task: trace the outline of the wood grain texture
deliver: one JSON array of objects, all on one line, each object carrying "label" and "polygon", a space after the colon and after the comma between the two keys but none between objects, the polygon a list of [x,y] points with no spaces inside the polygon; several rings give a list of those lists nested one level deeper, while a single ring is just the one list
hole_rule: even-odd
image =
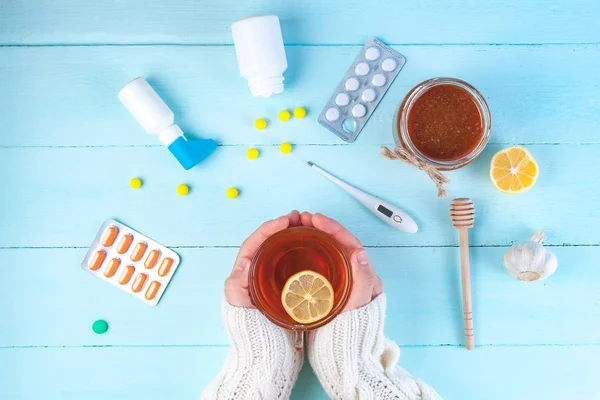
[{"label": "wood grain texture", "polygon": [[[244,79],[239,75],[233,47],[193,47],[179,46],[109,47],[32,47],[0,48],[0,107],[3,111],[3,133],[0,137],[0,146],[99,146],[160,145],[158,139],[145,133],[117,99],[117,93],[128,81],[138,76],[145,76],[174,111],[178,122],[188,135],[214,138],[224,145],[243,144],[275,144],[286,138],[302,144],[344,144],[340,140],[316,122],[317,116],[361,47],[287,47],[290,67],[286,73],[286,92],[268,99],[253,98]],[[476,86],[488,100],[493,116],[491,143],[600,143],[596,129],[600,121],[600,45],[576,45],[572,46],[525,46],[521,47],[471,46],[395,46],[409,60],[354,145],[392,143],[392,118],[401,100],[414,85],[433,76],[451,76],[464,79]],[[282,123],[275,118],[281,109],[297,107],[304,106],[310,112],[305,119]],[[266,117],[271,124],[265,131],[257,131],[253,126],[254,119]]]},{"label": "wood grain texture", "polygon": [[[8,195],[3,201],[0,217],[7,228],[0,231],[0,247],[41,247],[88,246],[104,219],[114,217],[168,246],[237,246],[262,222],[296,209],[325,213],[342,222],[367,246],[425,246],[457,245],[458,238],[448,216],[449,199],[467,194],[478,204],[478,223],[471,233],[471,245],[506,245],[526,238],[538,228],[547,232],[546,244],[600,244],[600,214],[586,212],[595,207],[599,189],[590,184],[600,179],[599,145],[527,146],[542,168],[535,190],[516,196],[506,195],[494,189],[489,177],[489,160],[501,146],[491,144],[470,167],[449,173],[448,198],[439,199],[434,185],[423,172],[405,164],[378,157],[379,146],[297,146],[290,155],[282,155],[276,146],[260,147],[261,155],[256,161],[245,158],[246,146],[222,147],[202,165],[190,171],[184,171],[163,147],[141,148],[0,148],[0,170],[12,172],[1,176],[0,183]],[[388,228],[346,193],[308,167],[308,159],[360,188],[393,203],[413,216],[421,229],[412,235]],[[190,184],[191,194],[185,197],[177,196],[175,189],[180,182]],[[135,175],[145,180],[142,189],[132,191],[128,182]],[[240,198],[229,200],[224,193],[231,185],[240,189]],[[574,199],[578,199],[576,207],[564,207]],[[293,140],[285,136],[280,140]]]},{"label": "wood grain texture", "polygon": [[[219,370],[220,364],[212,361],[224,359],[227,349],[220,347],[161,347],[151,348],[134,348],[4,349],[0,349],[0,377],[4,397],[13,400],[45,399],[52,400],[99,400],[196,399],[202,389]],[[476,400],[510,400],[594,398],[595,374],[581,374],[581,371],[598,371],[600,352],[599,346],[568,347],[551,346],[547,347],[490,347],[468,352],[461,348],[408,348],[402,350],[400,364],[415,376],[429,382],[447,399]],[[326,400],[326,396],[309,368],[305,366],[292,395],[291,400]]]},{"label": "wood grain texture", "polygon": [[597,23],[600,4],[593,0],[556,1],[552,0],[495,0],[483,2],[475,0],[452,2],[440,0],[406,1],[383,0],[371,2],[357,0],[333,1],[306,0],[301,3],[285,1],[203,1],[181,0],[176,1],[144,0],[81,2],[73,0],[35,1],[4,0],[0,6],[0,44],[129,44],[142,43],[231,44],[230,24],[235,20],[252,15],[271,13],[279,16],[282,20],[284,39],[288,44],[352,44],[363,43],[375,33],[389,43],[553,43],[600,42],[600,32]]},{"label": "wood grain texture", "polygon": [[[224,281],[230,272],[238,249],[174,249],[182,256],[182,263],[159,305],[153,308],[83,271],[79,267],[87,249],[13,249],[0,251],[0,333],[0,347],[23,346],[93,346],[228,345],[228,339],[222,328],[220,308]],[[561,262],[557,272],[549,281],[529,283],[514,280],[503,270],[501,259],[507,248],[471,248],[473,306],[475,329],[478,333],[478,346],[569,344],[600,344],[600,331],[596,329],[600,315],[600,293],[597,289],[600,273],[596,263],[588,261],[600,258],[600,247],[562,247],[552,248]],[[464,340],[458,248],[369,248],[369,256],[382,280],[388,297],[386,328],[389,336],[401,345],[444,346],[463,346]],[[107,334],[95,336],[90,325],[97,319],[105,319],[111,325]]]},{"label": "wood grain texture", "polygon": [[[594,397],[600,358],[600,268],[600,216],[597,212],[600,143],[597,132],[600,121],[600,2],[593,0],[392,1],[312,0],[301,2],[173,0],[76,1],[0,0],[0,395],[1,399],[152,400],[195,398],[220,367],[227,351],[227,338],[220,321],[222,287],[240,243],[260,222],[296,208],[323,212],[341,221],[363,241],[388,293],[387,334],[402,346],[401,366],[434,386],[445,398],[467,400],[558,400]],[[475,163],[450,174],[449,198],[437,200],[435,187],[420,171],[378,157],[379,145],[392,143],[392,117],[403,96],[416,84],[435,75],[463,78],[478,88],[489,102],[493,114],[492,143]],[[79,264],[103,219],[114,217],[181,253],[183,262],[159,306],[153,309],[81,270]],[[375,35],[407,57],[407,64],[354,145],[345,145],[316,122],[316,117],[362,45]],[[229,27],[236,18],[270,12],[280,15],[289,64],[284,94],[268,99],[254,99],[238,72]],[[135,76],[145,76],[174,110],[178,122],[189,136],[216,138],[223,146],[203,165],[185,173],[156,139],[145,134],[117,100],[117,91]],[[447,214],[450,197],[472,196],[477,206],[477,225],[470,231],[473,304],[479,346],[472,352],[464,351],[458,239]],[[558,272],[545,282],[527,283],[513,280],[502,270],[501,259],[510,244],[526,239],[535,229],[542,229],[559,260]],[[525,144],[541,166],[541,175],[535,189],[512,197],[496,191],[488,179],[489,161],[495,150],[514,143]],[[304,166],[309,159],[363,189],[396,204],[414,216],[421,229],[413,236],[390,230],[339,189]],[[309,368],[305,368],[291,399],[326,399]],[[309,116],[283,124],[275,119],[278,111],[305,106]],[[90,324],[101,317],[110,323],[108,334],[94,335]],[[178,183],[189,183],[193,191],[185,199],[175,194]],[[226,187],[237,186],[242,195],[233,202],[224,196]],[[252,121],[265,116],[270,124],[266,131],[255,131]],[[286,140],[295,145],[289,156],[280,155],[277,145]],[[134,175],[144,179],[143,188],[134,192],[127,184]],[[249,146],[256,146],[262,155],[253,162],[244,157]]]}]

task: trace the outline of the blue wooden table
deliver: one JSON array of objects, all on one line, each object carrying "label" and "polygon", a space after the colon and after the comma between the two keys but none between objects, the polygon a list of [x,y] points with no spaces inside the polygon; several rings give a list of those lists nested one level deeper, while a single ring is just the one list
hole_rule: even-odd
[{"label": "blue wooden table", "polygon": [[[433,385],[445,398],[466,400],[595,399],[600,354],[600,215],[597,209],[600,175],[600,3],[595,0],[332,1],[308,0],[302,2],[155,0],[99,1],[53,0],[2,0],[0,10],[0,399],[194,399],[219,369],[229,345],[219,317],[222,286],[241,242],[260,222],[295,209],[324,212],[345,224],[366,246],[389,295],[386,333],[402,346],[401,365]],[[392,115],[404,95],[415,84],[435,76],[461,77],[480,89],[490,104],[494,120],[490,144],[475,163],[450,174],[449,198],[437,199],[434,185],[419,170],[378,157],[380,144],[392,145]],[[114,217],[179,252],[183,262],[158,307],[152,308],[80,270],[80,263],[103,219]],[[316,122],[316,117],[361,45],[375,35],[407,57],[406,65],[355,144],[345,145]],[[284,94],[267,99],[253,99],[238,72],[229,26],[236,18],[272,12],[281,18],[289,66]],[[182,128],[191,136],[216,138],[221,144],[210,160],[185,172],[155,138],[146,135],[115,97],[120,88],[135,76],[145,76],[172,107]],[[478,213],[471,239],[476,351],[464,350],[456,234],[447,216],[450,197],[472,196]],[[558,272],[547,281],[530,284],[513,280],[502,270],[501,257],[512,243],[523,240],[536,229],[543,229],[560,262]],[[490,157],[512,143],[525,145],[538,161],[542,173],[534,190],[513,197],[496,191],[488,178]],[[310,159],[359,186],[408,210],[422,227],[412,236],[388,228],[336,187],[305,166]],[[307,366],[293,394],[293,399],[322,399],[325,394]],[[281,123],[276,117],[279,110],[306,106],[308,118]],[[105,335],[94,335],[91,323],[104,318],[111,326]],[[265,116],[270,124],[264,132],[253,129],[253,120]],[[251,145],[261,150],[260,158],[250,162],[244,154]],[[286,140],[295,146],[291,155],[281,155],[277,146]],[[181,198],[174,190],[179,183],[190,184],[191,194]],[[137,175],[144,180],[143,188],[134,192],[127,183]],[[237,186],[242,194],[237,200],[226,199],[225,189]]]}]

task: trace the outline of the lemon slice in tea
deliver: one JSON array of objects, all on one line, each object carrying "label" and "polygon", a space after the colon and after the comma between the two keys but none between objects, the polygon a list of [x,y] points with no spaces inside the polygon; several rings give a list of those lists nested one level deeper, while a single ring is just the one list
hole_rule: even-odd
[{"label": "lemon slice in tea", "polygon": [[334,292],[331,284],[325,277],[318,273],[310,270],[305,270],[292,275],[285,284],[281,294],[281,299],[284,309],[294,321],[304,324],[309,324],[320,320],[327,316],[333,308],[334,302]]}]

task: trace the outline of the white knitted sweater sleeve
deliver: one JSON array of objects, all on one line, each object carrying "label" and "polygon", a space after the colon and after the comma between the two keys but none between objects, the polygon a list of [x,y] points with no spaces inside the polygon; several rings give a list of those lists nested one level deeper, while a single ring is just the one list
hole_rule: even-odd
[{"label": "white knitted sweater sleeve", "polygon": [[288,398],[302,366],[305,353],[294,350],[294,341],[291,333],[273,324],[264,317],[258,310],[231,306],[223,300],[223,314],[224,324],[230,338],[231,347],[224,366],[216,378],[210,383],[201,396],[200,400],[251,400],[258,399],[267,400]]},{"label": "white knitted sweater sleeve", "polygon": [[433,389],[423,382],[413,377],[397,365],[400,351],[396,343],[384,337],[383,331],[386,303],[386,296],[382,294],[362,308],[340,314],[329,324],[308,334],[307,350],[310,364],[330,398],[348,400],[356,399],[365,400],[369,399],[432,400],[442,399]]}]

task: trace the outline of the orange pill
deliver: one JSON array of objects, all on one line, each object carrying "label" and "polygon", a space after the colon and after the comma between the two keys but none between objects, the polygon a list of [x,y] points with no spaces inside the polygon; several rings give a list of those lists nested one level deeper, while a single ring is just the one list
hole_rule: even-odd
[{"label": "orange pill", "polygon": [[98,250],[91,258],[88,265],[91,270],[95,271],[99,269],[103,262],[106,256],[106,252],[103,250]]},{"label": "orange pill", "polygon": [[119,282],[122,286],[123,285],[127,284],[130,280],[136,268],[132,265],[128,265],[122,272],[119,278]]},{"label": "orange pill", "polygon": [[145,294],[145,298],[148,300],[153,300],[161,286],[160,282],[156,281],[152,281],[149,286]]},{"label": "orange pill", "polygon": [[120,254],[125,254],[128,250],[131,245],[133,240],[133,236],[130,234],[125,234],[120,240],[117,246],[117,252]]},{"label": "orange pill", "polygon": [[140,292],[142,289],[146,281],[148,275],[144,273],[139,273],[141,274],[138,274],[134,281],[132,285],[132,291],[136,293]]},{"label": "orange pill", "polygon": [[108,247],[112,246],[118,234],[118,227],[114,226],[110,226],[112,227],[107,228],[102,237],[101,242],[104,247]]},{"label": "orange pill", "polygon": [[131,260],[135,262],[141,260],[147,248],[147,243],[145,242],[138,242],[131,254]]},{"label": "orange pill", "polygon": [[158,270],[158,275],[162,277],[166,276],[169,272],[173,263],[173,259],[169,258],[164,258],[162,261]]},{"label": "orange pill", "polygon": [[148,255],[146,259],[144,264],[147,269],[152,269],[156,264],[160,256],[160,251],[158,250],[152,250]]},{"label": "orange pill", "polygon": [[114,276],[120,264],[120,259],[116,258],[112,258],[109,262],[109,263],[104,272],[104,275],[108,278],[110,278]]}]

